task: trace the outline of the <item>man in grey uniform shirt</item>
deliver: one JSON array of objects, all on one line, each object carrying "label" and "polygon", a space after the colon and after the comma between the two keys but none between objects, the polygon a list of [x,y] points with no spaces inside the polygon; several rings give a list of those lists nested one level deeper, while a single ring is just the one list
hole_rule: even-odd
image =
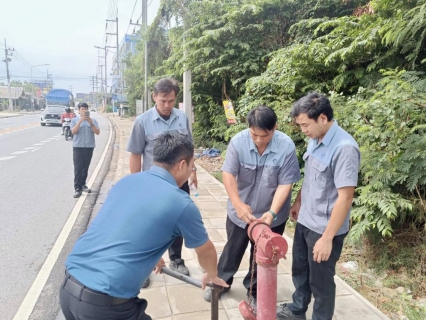
[{"label": "man in grey uniform shirt", "polygon": [[305,135],[310,138],[306,152],[303,157],[305,161],[305,175],[302,188],[290,210],[291,219],[298,220],[294,236],[292,274],[293,282],[296,289],[293,294],[291,303],[280,305],[277,309],[277,319],[306,319],[306,311],[313,295],[315,299],[313,310],[313,320],[331,320],[334,312],[336,290],[334,281],[335,267],[341,253],[344,239],[349,229],[349,217],[355,188],[357,184],[360,156],[359,148],[354,138],[341,128],[333,118],[333,110],[327,97],[317,93],[313,92],[295,102],[291,114]]},{"label": "man in grey uniform shirt", "polygon": [[[130,170],[132,174],[140,172],[142,168],[141,161],[143,154],[143,171],[149,170],[153,164],[153,148],[155,140],[164,132],[176,132],[185,136],[189,136],[192,142],[192,136],[189,128],[189,122],[186,114],[178,109],[174,108],[177,96],[180,90],[179,86],[176,80],[169,78],[165,78],[158,81],[154,86],[153,99],[156,103],[154,107],[144,113],[136,118],[128,144],[127,151],[131,153],[130,158]],[[189,276],[189,271],[181,257],[183,238],[178,236],[169,249],[169,256],[170,260],[169,267],[173,270]],[[188,181],[197,187],[197,181],[196,172],[193,171]],[[188,182],[185,182],[180,189],[190,194]],[[149,277],[143,287],[146,288],[149,284]]]},{"label": "man in grey uniform shirt", "polygon": [[[247,117],[249,129],[244,130],[233,137],[228,147],[225,161],[222,168],[223,174],[223,182],[229,197],[227,209],[228,214],[226,224],[226,228],[228,240],[221,255],[218,265],[218,275],[230,285],[221,294],[229,290],[250,240],[247,234],[247,228],[249,223],[257,219],[262,219],[270,226],[272,231],[282,236],[289,214],[292,184],[300,180],[300,170],[293,141],[285,134],[277,130],[277,117],[274,111],[266,106],[259,106],[250,111]],[[254,244],[251,242],[250,268],[243,282],[249,296]],[[254,269],[252,296],[253,294],[252,308],[256,307],[257,281],[257,265]],[[208,289],[205,294],[205,300],[210,301],[212,291]]]}]

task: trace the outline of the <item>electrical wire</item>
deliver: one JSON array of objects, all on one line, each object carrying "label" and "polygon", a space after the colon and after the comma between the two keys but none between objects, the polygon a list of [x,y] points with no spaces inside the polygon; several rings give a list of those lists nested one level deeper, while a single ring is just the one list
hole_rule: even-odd
[{"label": "electrical wire", "polygon": [[[132,20],[133,16],[138,0],[136,0],[134,5],[132,13],[130,19],[127,29],[126,34],[128,34],[129,26],[130,28],[130,23]],[[138,18],[137,22],[139,20]]]}]

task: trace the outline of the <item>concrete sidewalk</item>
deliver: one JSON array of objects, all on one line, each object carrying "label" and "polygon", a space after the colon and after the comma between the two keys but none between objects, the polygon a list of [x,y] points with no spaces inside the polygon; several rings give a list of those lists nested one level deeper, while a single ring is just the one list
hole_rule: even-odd
[{"label": "concrete sidewalk", "polygon": [[[210,320],[210,304],[203,299],[204,292],[193,286],[165,275],[156,275],[152,274],[150,287],[141,290],[140,297],[148,300],[147,312],[153,319],[172,320]],[[213,242],[219,255],[222,251],[227,238],[225,228],[227,195],[223,185],[202,168],[198,166],[198,188],[199,196],[193,199],[200,210],[210,238]],[[335,315],[333,319],[340,320],[350,320],[359,319],[368,320],[389,319],[341,279],[336,276],[337,294]],[[221,320],[227,319],[231,320],[242,319],[238,309],[238,304],[246,298],[246,290],[243,285],[243,279],[249,268],[249,248],[247,250],[238,272],[235,276],[231,291],[223,295],[219,303],[219,316]],[[119,150],[114,180],[116,181],[129,173],[129,154],[125,150],[128,139],[133,125],[133,121],[108,114],[108,117],[114,125],[116,132],[116,146]],[[291,277],[291,255],[292,239],[285,236],[290,248],[286,260],[281,260],[278,269],[278,303],[290,301],[294,288]],[[182,254],[193,278],[200,280],[203,273],[197,262],[195,251],[184,247]],[[167,252],[163,257],[168,267],[169,258]],[[312,315],[312,302],[308,311],[308,320]]]}]

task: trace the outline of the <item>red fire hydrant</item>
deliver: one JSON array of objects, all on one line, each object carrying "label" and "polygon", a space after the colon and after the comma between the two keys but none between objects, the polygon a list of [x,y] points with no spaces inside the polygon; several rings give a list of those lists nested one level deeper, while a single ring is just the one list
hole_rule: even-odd
[{"label": "red fire hydrant", "polygon": [[246,300],[239,303],[239,311],[245,320],[276,320],[277,288],[277,267],[279,260],[284,257],[288,249],[288,245],[285,239],[280,235],[272,232],[267,224],[260,220],[251,222],[248,229],[248,236],[255,244],[256,252],[255,257],[257,265],[257,311],[256,316]]}]

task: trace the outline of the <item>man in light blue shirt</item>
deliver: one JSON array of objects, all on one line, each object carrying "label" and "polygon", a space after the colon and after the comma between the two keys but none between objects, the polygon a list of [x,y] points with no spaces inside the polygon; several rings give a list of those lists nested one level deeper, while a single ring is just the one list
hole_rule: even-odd
[{"label": "man in light blue shirt", "polygon": [[[136,118],[127,147],[127,151],[131,153],[129,160],[130,170],[131,174],[149,170],[153,164],[153,147],[156,140],[163,132],[173,132],[188,137],[192,142],[192,136],[190,130],[188,119],[185,113],[174,107],[176,103],[177,96],[180,90],[179,86],[176,80],[170,78],[166,78],[158,81],[154,86],[153,98],[155,102],[155,106]],[[182,237],[176,237],[175,242],[169,247],[170,269],[189,276],[189,271],[184,262],[181,255],[183,242]],[[194,170],[189,179],[189,182],[197,186],[197,180],[196,173]],[[188,182],[185,182],[180,188],[189,195],[190,191]],[[143,287],[149,287],[149,277]],[[143,155],[143,165],[141,163]]]},{"label": "man in light blue shirt", "polygon": [[78,104],[79,116],[72,119],[70,126],[73,137],[73,151],[74,173],[74,187],[75,191],[74,198],[80,197],[83,191],[90,193],[92,191],[86,186],[86,181],[90,164],[95,146],[95,136],[100,134],[99,126],[96,120],[87,116],[88,112],[88,104],[83,102]]},{"label": "man in light blue shirt", "polygon": [[[289,214],[292,184],[300,180],[300,171],[293,141],[285,134],[277,130],[277,117],[274,111],[266,106],[259,106],[250,111],[247,118],[249,128],[239,133],[232,138],[227,150],[225,162],[222,167],[223,177],[223,182],[229,197],[227,209],[228,214],[226,223],[227,241],[220,258],[218,266],[219,275],[231,286],[234,276],[238,269],[250,240],[247,234],[247,228],[249,223],[257,219],[262,219],[270,226],[272,231],[282,236]],[[252,275],[252,266],[254,245],[251,241],[251,251],[249,263],[249,270],[243,281],[248,296],[250,292],[250,284],[252,279],[252,307],[255,308],[257,289],[257,265],[255,265]],[[207,290],[204,297],[206,301],[211,301],[211,290]]]},{"label": "man in light blue shirt", "polygon": [[306,152],[303,157],[305,161],[305,174],[302,188],[290,210],[290,217],[297,221],[293,245],[293,253],[292,276],[294,285],[296,289],[292,297],[292,302],[277,307],[277,318],[281,320],[288,319],[296,319],[305,320],[307,310],[313,294],[315,299],[313,310],[313,320],[332,320],[334,311],[336,288],[334,280],[335,267],[341,253],[344,239],[349,229],[349,217],[355,188],[357,184],[360,159],[359,147],[353,137],[341,128],[333,118],[333,110],[327,97],[323,95],[313,92],[302,98],[294,104],[291,115],[304,133],[310,138]]}]

